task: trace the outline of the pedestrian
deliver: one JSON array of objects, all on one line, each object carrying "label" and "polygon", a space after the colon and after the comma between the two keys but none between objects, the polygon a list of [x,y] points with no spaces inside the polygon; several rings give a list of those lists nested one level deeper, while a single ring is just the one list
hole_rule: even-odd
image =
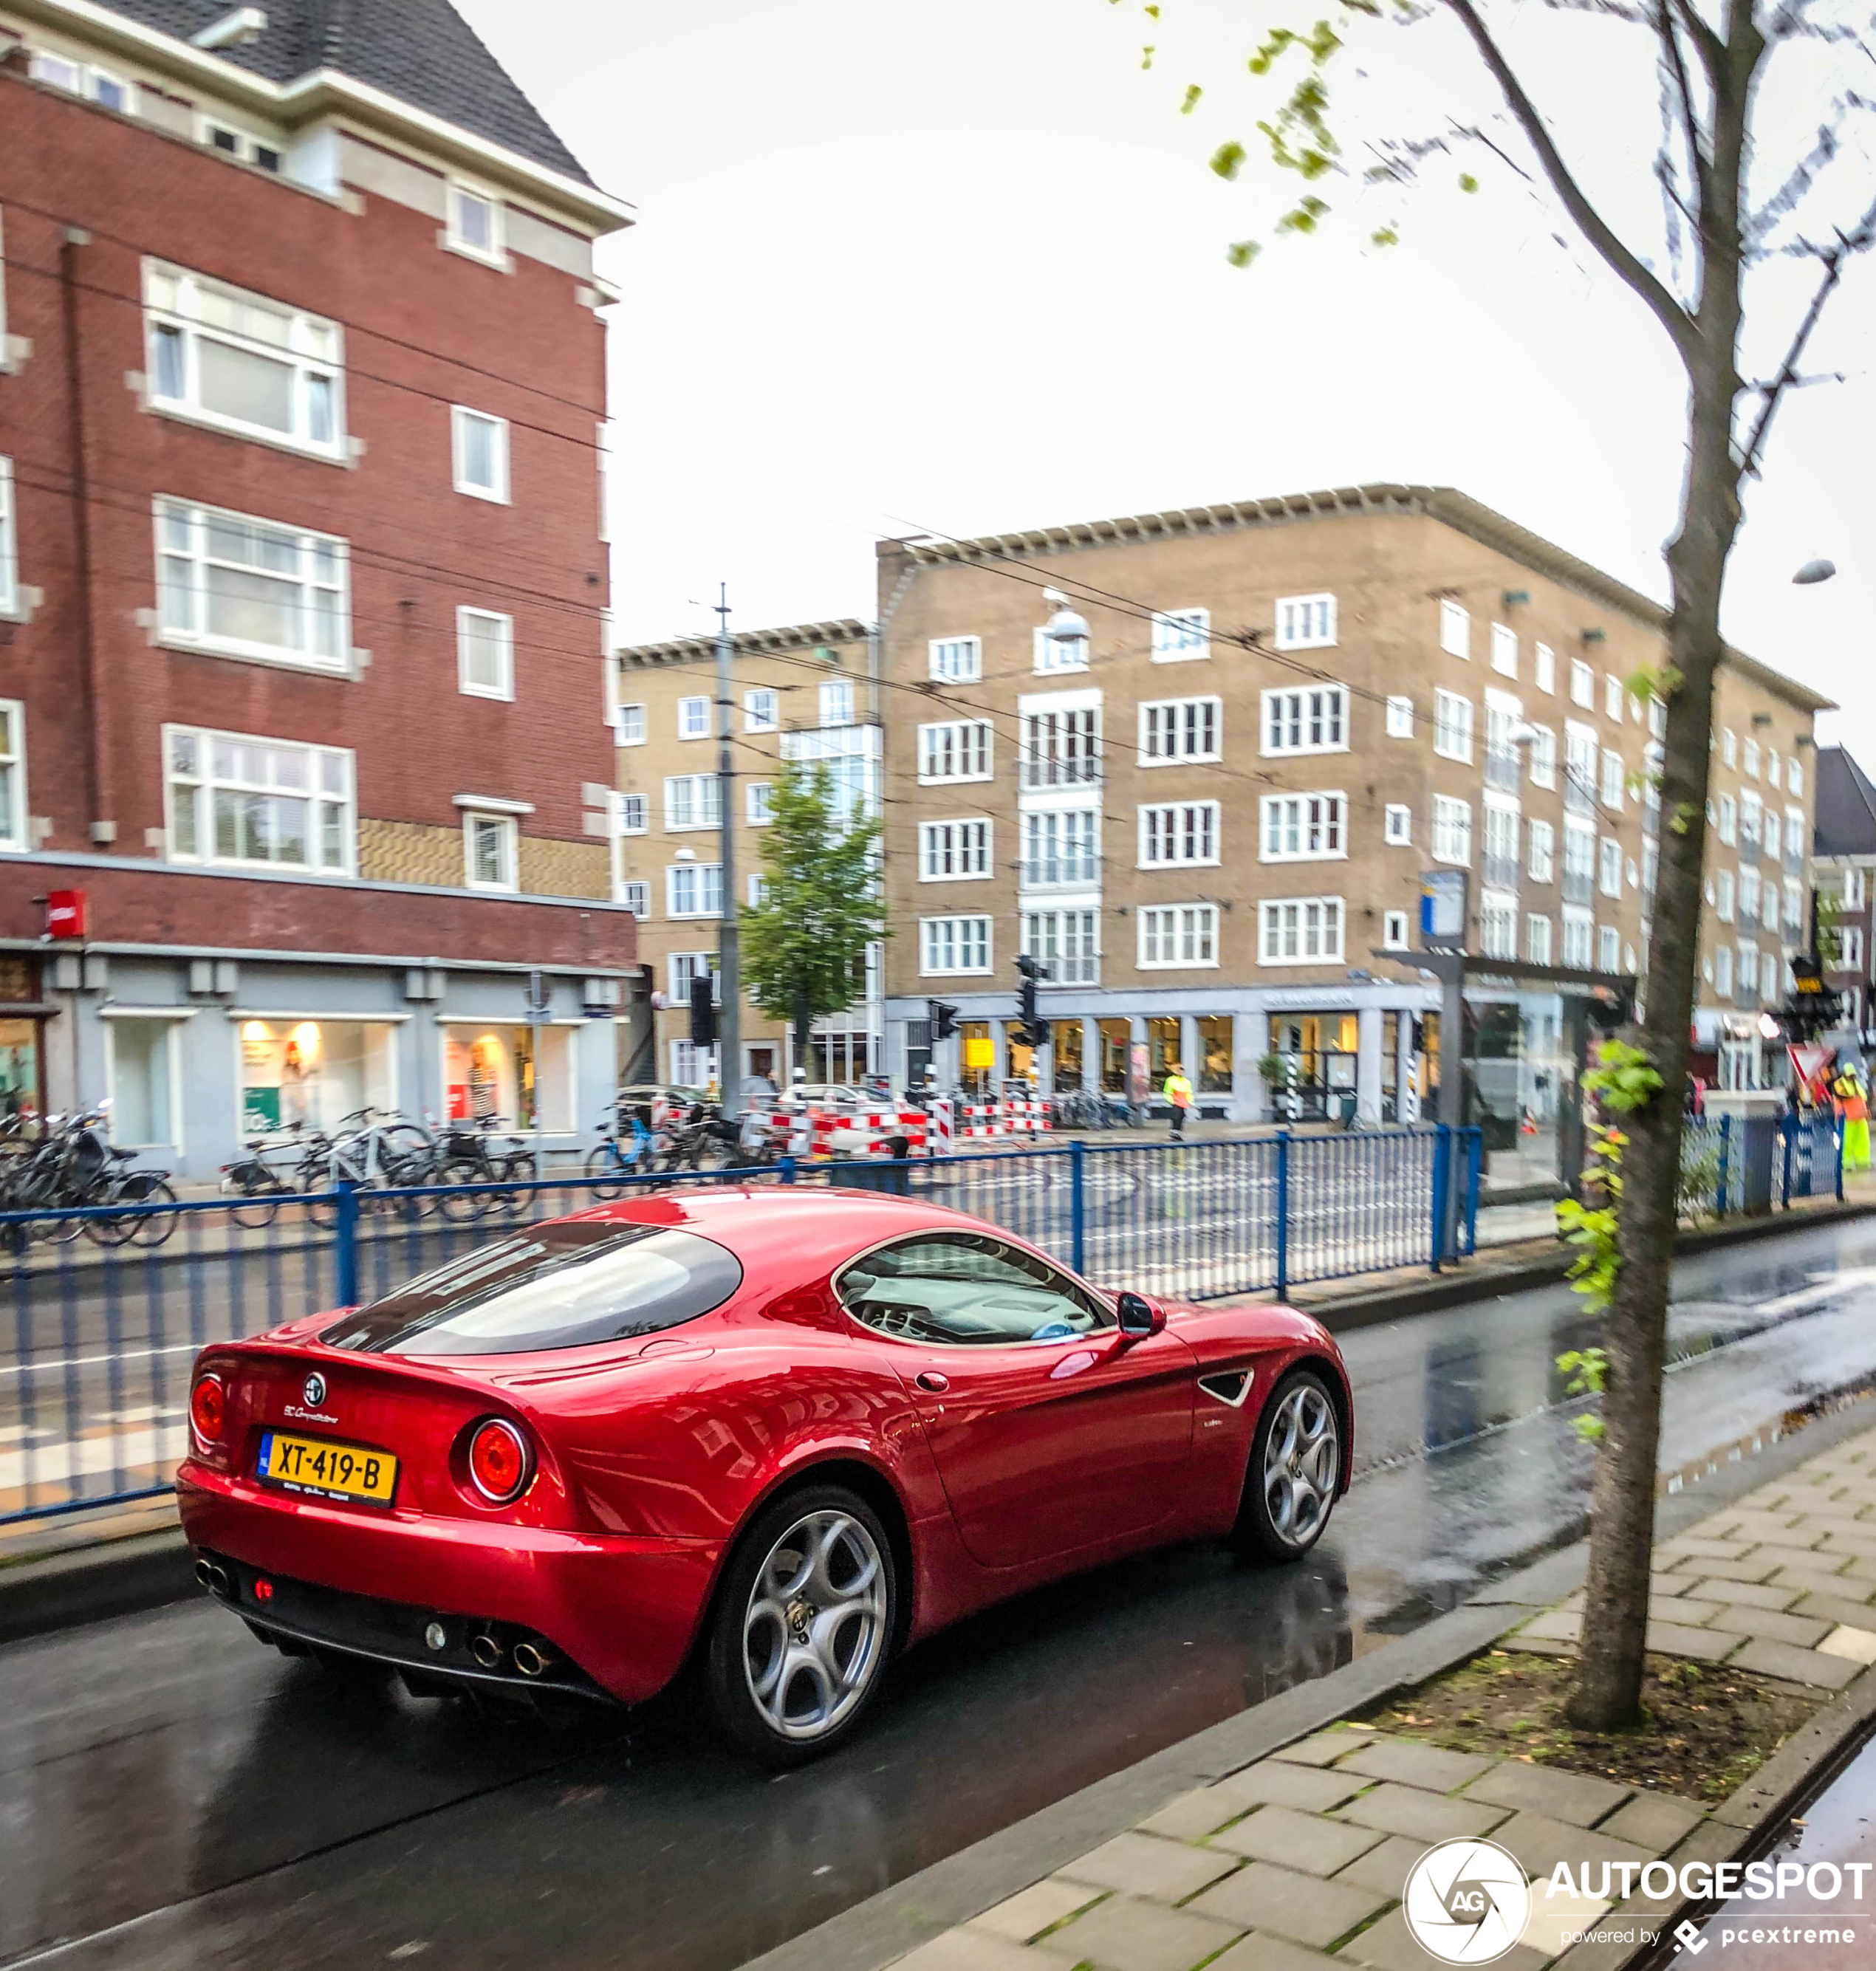
[{"label": "pedestrian", "polygon": [[1174,1139],[1183,1139],[1188,1110],[1192,1098],[1192,1085],[1184,1073],[1179,1061],[1170,1064],[1170,1070],[1163,1086],[1163,1093],[1170,1106],[1170,1134]]}]

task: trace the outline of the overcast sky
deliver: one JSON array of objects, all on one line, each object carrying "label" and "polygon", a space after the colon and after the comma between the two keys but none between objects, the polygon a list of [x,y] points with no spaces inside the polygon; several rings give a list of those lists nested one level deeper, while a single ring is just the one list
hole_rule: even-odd
[{"label": "overcast sky", "polygon": [[[739,629],[873,613],[874,539],[925,530],[959,536],[1384,479],[1452,484],[1655,595],[1682,468],[1682,388],[1661,330],[1581,249],[1554,243],[1555,214],[1500,169],[1470,199],[1443,166],[1392,250],[1362,246],[1377,207],[1326,237],[1274,243],[1248,272],[1225,264],[1229,241],[1268,229],[1269,179],[1224,184],[1204,165],[1221,136],[1253,135],[1238,37],[1257,15],[1236,0],[1175,0],[1157,29],[1125,0],[457,0],[457,4],[603,186],[636,206],[640,223],[600,246],[599,267],[625,296],[612,314],[615,625],[622,643],[706,630],[718,582],[727,581]],[[1848,280],[1816,355],[1850,378],[1788,400],[1734,562],[1728,632],[1743,647],[1845,703],[1827,729],[1876,765],[1871,451],[1876,262]],[[1587,146],[1586,102],[1613,128],[1652,102],[1652,79],[1620,43],[1584,43],[1583,15],[1561,17],[1570,44],[1533,64],[1556,87],[1568,133]],[[1435,28],[1396,34],[1375,68],[1423,128],[1490,107],[1482,85]],[[1644,232],[1655,222],[1637,145],[1622,138],[1601,185]],[[1793,588],[1793,568],[1822,554],[1842,571],[1825,587]],[[1197,116],[1175,113],[1187,81],[1209,85]],[[1150,73],[1140,66],[1144,38],[1161,45]]]}]

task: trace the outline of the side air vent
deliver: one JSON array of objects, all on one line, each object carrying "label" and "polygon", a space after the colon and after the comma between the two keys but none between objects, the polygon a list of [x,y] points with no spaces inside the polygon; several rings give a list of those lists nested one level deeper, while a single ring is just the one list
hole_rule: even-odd
[{"label": "side air vent", "polygon": [[1202,1376],[1199,1380],[1199,1388],[1211,1398],[1232,1408],[1240,1407],[1245,1401],[1253,1380],[1251,1371],[1240,1370]]}]

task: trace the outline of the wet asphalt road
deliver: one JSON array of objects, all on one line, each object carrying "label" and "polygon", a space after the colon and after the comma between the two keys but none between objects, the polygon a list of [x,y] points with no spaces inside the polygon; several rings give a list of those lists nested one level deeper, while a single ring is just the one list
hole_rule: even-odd
[{"label": "wet asphalt road", "polygon": [[[832,1760],[779,1780],[756,1774],[715,1748],[677,1702],[559,1734],[406,1698],[390,1684],[345,1688],[262,1649],[222,1611],[191,1603],[0,1650],[0,1960],[152,1971],[238,1966],[286,1971],[416,1962],[463,1971],[725,1971],[894,1881],[1163,1745],[1367,1650],[1458,1601],[1482,1579],[1564,1543],[1579,1532],[1589,1455],[1573,1435],[1551,1357],[1590,1337],[1565,1292],[1548,1290],[1355,1334],[1346,1347],[1357,1385],[1359,1479],[1320,1549],[1302,1567],[1271,1570],[1199,1546],[1134,1561],[1049,1589],[937,1637],[898,1666],[866,1735]],[[1876,1373],[1876,1230],[1851,1224],[1691,1260],[1679,1270],[1665,1465],[1675,1468],[1809,1400]]]}]

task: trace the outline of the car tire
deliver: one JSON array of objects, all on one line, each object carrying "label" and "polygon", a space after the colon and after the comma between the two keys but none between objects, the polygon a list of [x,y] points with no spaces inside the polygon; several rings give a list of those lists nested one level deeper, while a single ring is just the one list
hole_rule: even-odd
[{"label": "car tire", "polygon": [[1238,1517],[1231,1540],[1238,1550],[1283,1562],[1299,1559],[1317,1543],[1331,1517],[1341,1478],[1343,1422],[1333,1393],[1325,1379],[1313,1370],[1298,1369],[1282,1379],[1263,1408],[1253,1438]]},{"label": "car tire", "polygon": [[899,1592],[892,1547],[879,1518],[864,1500],[843,1487],[820,1484],[788,1492],[763,1509],[735,1548],[716,1598],[703,1666],[705,1689],[717,1725],[737,1747],[771,1768],[792,1767],[827,1754],[854,1734],[878,1690],[896,1631]]}]

